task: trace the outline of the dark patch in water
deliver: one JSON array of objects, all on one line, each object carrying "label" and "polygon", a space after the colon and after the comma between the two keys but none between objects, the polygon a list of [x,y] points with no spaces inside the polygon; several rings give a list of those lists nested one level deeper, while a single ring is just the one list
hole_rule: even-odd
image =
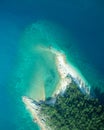
[{"label": "dark patch in water", "polygon": [[99,87],[95,87],[93,91],[95,93],[95,97],[98,98],[99,102],[102,104],[104,104],[104,91],[103,93]]}]

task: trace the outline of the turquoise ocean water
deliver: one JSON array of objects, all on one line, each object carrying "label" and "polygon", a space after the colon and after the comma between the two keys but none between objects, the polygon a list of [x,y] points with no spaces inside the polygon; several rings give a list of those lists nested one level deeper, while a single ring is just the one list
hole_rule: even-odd
[{"label": "turquoise ocean water", "polygon": [[103,40],[104,32],[104,18],[103,20],[104,9],[103,7],[104,3],[101,1],[95,1],[91,0],[87,1],[76,1],[76,0],[68,2],[69,1],[44,1],[40,0],[37,2],[32,0],[30,1],[9,1],[4,0],[4,2],[0,2],[0,59],[1,57],[0,70],[1,73],[0,78],[0,130],[39,130],[38,124],[33,123],[30,113],[26,109],[22,101],[21,97],[25,95],[33,98],[34,99],[42,97],[47,97],[51,96],[60,78],[58,74],[54,60],[55,60],[55,56],[43,50],[42,51],[42,47],[49,47],[50,45],[59,50],[64,51],[66,55],[68,60],[71,61],[74,66],[78,68],[90,84],[92,89],[97,86],[103,91],[104,87],[104,52],[103,54],[104,46],[104,38]]}]

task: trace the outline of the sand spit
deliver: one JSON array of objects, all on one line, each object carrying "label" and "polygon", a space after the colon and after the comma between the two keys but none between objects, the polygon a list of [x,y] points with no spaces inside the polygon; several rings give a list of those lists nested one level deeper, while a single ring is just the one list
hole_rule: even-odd
[{"label": "sand spit", "polygon": [[[87,82],[84,78],[71,63],[67,62],[66,58],[64,54],[64,53],[61,52],[51,47],[47,48],[43,47],[40,47],[38,48],[43,50],[41,51],[49,51],[49,52],[54,54],[56,58],[55,59],[56,64],[60,77],[60,81],[58,85],[57,87],[56,85],[56,89],[52,96],[53,97],[57,96],[59,94],[64,93],[67,87],[71,82],[73,80],[79,87],[84,93],[89,95],[90,93],[90,87],[85,85],[89,83],[87,83]],[[27,97],[23,96],[22,99],[26,106],[29,110],[34,118],[36,123],[40,126],[42,130],[50,130],[52,129],[47,126],[46,125],[45,121],[45,117],[42,117],[41,113],[40,115],[40,104],[39,106],[40,101],[35,101]]]},{"label": "sand spit", "polygon": [[56,62],[55,60],[56,64],[60,77],[60,81],[57,87],[56,86],[56,90],[53,94],[53,96],[59,94],[60,92],[64,92],[66,89],[67,85],[69,85],[70,84],[72,79],[76,82],[77,85],[78,83],[79,88],[85,93],[89,95],[90,93],[90,86],[88,86],[88,83],[81,73],[71,64],[73,63],[68,62],[66,59],[66,57],[64,53],[55,49],[52,47],[46,48],[42,47],[41,49],[43,49],[45,51],[49,51],[55,55],[56,57]]},{"label": "sand spit", "polygon": [[32,100],[32,99],[25,96],[24,97],[23,95],[22,100],[26,106],[26,107],[31,113],[31,114],[33,117],[34,122],[38,124],[40,126],[41,130],[51,130],[48,126],[47,127],[45,121],[44,116],[43,118],[41,114],[40,116],[40,103],[39,103],[36,101]]}]

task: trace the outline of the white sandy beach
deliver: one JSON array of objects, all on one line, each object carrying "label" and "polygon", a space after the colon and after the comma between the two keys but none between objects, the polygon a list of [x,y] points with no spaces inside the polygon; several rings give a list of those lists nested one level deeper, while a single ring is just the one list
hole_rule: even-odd
[{"label": "white sandy beach", "polygon": [[65,91],[67,84],[68,86],[71,82],[71,78],[70,78],[66,76],[70,75],[77,81],[79,81],[80,79],[81,83],[79,85],[80,89],[82,86],[85,90],[85,93],[90,94],[90,88],[86,88],[85,85],[88,84],[86,80],[77,69],[73,66],[72,65],[72,64],[66,61],[66,57],[65,57],[64,53],[60,52],[56,50],[51,47],[51,48],[48,49],[52,52],[52,53],[56,55],[56,64],[58,71],[60,75],[60,79],[61,78],[59,83],[57,87],[56,86],[56,90],[53,95],[57,95],[58,94],[62,91]]},{"label": "white sandy beach", "polygon": [[73,78],[80,80],[81,80],[82,83],[88,85],[89,84],[82,74],[81,73],[71,62],[67,61],[66,57],[64,53],[65,52],[59,51],[61,50],[56,50],[56,49],[50,46],[51,47],[47,48],[42,46],[37,46],[37,50],[38,49],[41,51],[47,51],[54,54],[56,58],[56,62],[55,60],[57,68],[60,76],[61,76],[61,79],[65,78],[69,73]]},{"label": "white sandy beach", "polygon": [[[66,58],[64,54],[64,53],[61,52],[56,50],[53,48],[52,47],[48,48],[42,48],[44,47],[38,49],[42,49],[42,51],[49,51],[55,55],[56,59],[56,64],[60,77],[60,81],[58,85],[57,87],[56,85],[56,90],[54,92],[52,96],[54,97],[55,96],[62,92],[64,92],[66,90],[67,86],[68,85],[70,84],[72,80],[71,77],[74,79],[75,79],[75,80],[78,84],[78,85],[80,88],[83,87],[85,92],[85,93],[90,94],[90,89],[86,88],[84,84],[88,83],[87,82],[81,74],[81,73],[78,72],[77,69],[68,62],[67,63]],[[33,116],[34,118],[41,128],[43,130],[50,130],[48,129],[47,129],[44,123],[42,123],[42,120],[41,120],[39,111],[34,110],[34,102],[33,104],[31,99],[27,100],[29,99],[24,97],[23,98],[22,97],[23,101]],[[70,75],[72,76],[70,77],[67,76]],[[39,109],[38,107],[37,109]]]},{"label": "white sandy beach", "polygon": [[[42,122],[42,117],[40,117],[39,108],[39,107],[34,104],[32,99],[31,99],[27,97],[23,96],[22,99],[26,106],[26,107],[30,112],[33,118],[33,119],[35,122],[36,123],[41,127],[41,130],[47,130],[46,126],[44,122]],[[48,128],[48,130],[49,130],[49,129]]]}]

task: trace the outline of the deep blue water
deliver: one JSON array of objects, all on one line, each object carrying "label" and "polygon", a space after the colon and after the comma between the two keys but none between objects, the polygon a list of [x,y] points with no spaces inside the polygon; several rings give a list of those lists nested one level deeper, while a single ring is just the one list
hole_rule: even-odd
[{"label": "deep blue water", "polygon": [[[14,120],[15,113],[15,109],[16,109],[13,104],[14,101],[10,99],[12,99],[9,94],[9,79],[11,75],[11,73],[15,65],[18,51],[19,41],[22,34],[25,28],[26,27],[30,24],[35,22],[35,21],[44,19],[49,20],[58,24],[64,28],[72,38],[73,40],[74,38],[74,43],[70,43],[72,44],[76,44],[79,48],[81,55],[84,59],[86,61],[85,64],[89,65],[90,70],[88,68],[89,73],[85,73],[84,67],[86,67],[86,65],[83,67],[79,65],[80,63],[78,62],[80,58],[76,56],[78,61],[76,61],[76,62],[81,70],[89,80],[90,82],[93,78],[93,73],[95,71],[91,71],[92,68],[98,72],[97,78],[101,79],[101,83],[102,82],[104,81],[104,2],[101,0],[90,0],[86,1],[86,0],[83,1],[73,0],[69,2],[68,0],[56,0],[50,1],[46,0],[42,1],[43,0],[38,0],[38,2],[32,0],[22,1],[19,0],[15,1],[11,0],[9,1],[3,0],[5,1],[0,1],[0,60],[1,58],[0,67],[0,130],[5,130],[9,129],[14,130],[26,130],[26,127],[24,127],[24,121],[17,127],[13,120]],[[64,45],[64,48],[68,48],[69,44],[68,43]],[[32,130],[33,129],[27,127],[28,130]],[[88,75],[88,74],[92,76],[90,79]],[[37,129],[38,130],[37,126],[33,126]]]}]

